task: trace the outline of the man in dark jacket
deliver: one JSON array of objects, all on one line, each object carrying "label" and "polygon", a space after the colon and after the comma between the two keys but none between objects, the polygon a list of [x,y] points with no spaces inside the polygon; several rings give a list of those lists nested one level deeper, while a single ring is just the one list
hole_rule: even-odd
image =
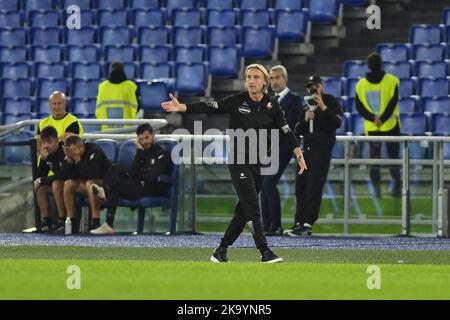
[{"label": "man in dark jacket", "polygon": [[75,195],[80,194],[88,197],[93,220],[91,225],[91,229],[97,229],[100,225],[100,203],[95,195],[90,191],[93,184],[102,184],[102,181],[111,165],[111,163],[101,148],[93,143],[84,143],[79,136],[74,135],[66,139],[65,146],[66,158],[63,165],[62,175],[67,179],[64,185],[64,200],[67,212],[67,216],[73,220],[75,211]]},{"label": "man in dark jacket", "polygon": [[165,174],[169,174],[172,166],[171,153],[156,143],[153,129],[150,124],[143,124],[136,129],[137,139],[136,144],[137,150],[128,173],[117,166],[112,166],[106,175],[104,181],[104,188],[95,184],[91,186],[92,193],[96,195],[101,200],[108,200],[107,219],[103,225],[96,229],[91,231],[91,234],[101,235],[108,234],[114,234],[113,223],[119,199],[135,200],[143,197],[152,196],[160,196],[165,192],[165,187],[162,183],[158,182],[158,176]]}]

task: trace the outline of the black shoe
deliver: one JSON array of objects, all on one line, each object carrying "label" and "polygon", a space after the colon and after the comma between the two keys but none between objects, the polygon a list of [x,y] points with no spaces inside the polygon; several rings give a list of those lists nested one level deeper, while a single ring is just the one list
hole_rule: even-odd
[{"label": "black shoe", "polygon": [[263,253],[261,257],[261,263],[278,263],[283,262],[283,259],[276,255],[273,251],[269,250]]},{"label": "black shoe", "polygon": [[100,227],[100,223],[98,222],[94,222],[96,223],[92,223],[90,226],[89,231],[95,230],[99,228]]},{"label": "black shoe", "polygon": [[312,234],[312,228],[307,226],[297,226],[297,227],[287,233],[288,235],[292,237],[311,236]]},{"label": "black shoe", "polygon": [[282,226],[279,226],[275,228],[274,231],[274,235],[277,236],[282,236],[284,233],[284,228],[283,230]]},{"label": "black shoe", "polygon": [[62,235],[65,233],[65,223],[63,222],[58,222],[54,227],[53,233],[55,234]]},{"label": "black shoe", "polygon": [[46,221],[42,221],[41,224],[41,233],[51,233],[52,230],[51,225],[50,223]]},{"label": "black shoe", "polygon": [[290,229],[287,229],[283,231],[283,235],[287,235],[291,232],[293,232],[296,228],[300,227],[301,224],[299,223],[294,224]]},{"label": "black shoe", "polygon": [[227,263],[230,262],[228,258],[227,257],[227,250],[228,249],[219,247],[214,250],[213,254],[210,259],[211,262],[218,263],[223,262]]}]

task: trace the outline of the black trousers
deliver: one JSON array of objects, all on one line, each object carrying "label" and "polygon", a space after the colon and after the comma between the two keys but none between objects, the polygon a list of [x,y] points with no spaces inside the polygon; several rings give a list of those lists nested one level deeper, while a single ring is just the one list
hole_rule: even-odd
[{"label": "black trousers", "polygon": [[295,223],[299,223],[302,225],[305,223],[312,225],[316,222],[319,216],[320,207],[323,193],[323,189],[326,182],[332,155],[333,145],[323,145],[321,146],[305,146],[303,154],[308,168],[302,175],[296,174],[296,208]]},{"label": "black trousers", "polygon": [[[387,151],[389,159],[399,159],[400,148],[399,143],[386,143]],[[377,159],[381,159],[381,143],[377,142],[370,142],[370,158]],[[370,175],[371,179],[374,184],[379,184],[381,179],[380,172],[380,166],[374,165],[370,167]],[[400,129],[397,123],[397,126],[393,130],[385,132],[368,132],[369,136],[400,136]],[[396,184],[399,184],[400,180],[400,169],[397,167],[390,169],[390,173]]]},{"label": "black trousers", "polygon": [[229,169],[232,181],[238,196],[239,201],[235,208],[234,215],[222,239],[220,246],[226,248],[234,243],[242,232],[247,224],[254,238],[256,247],[263,253],[268,249],[267,241],[262,227],[259,202],[259,193],[261,189],[262,179],[259,165],[229,165]]},{"label": "black trousers", "polygon": [[124,170],[117,166],[112,166],[108,171],[103,181],[103,184],[108,202],[108,214],[115,214],[118,205],[119,199],[134,200],[149,196],[160,196],[163,192],[162,187],[157,183],[149,185],[150,184],[144,184],[139,180],[131,178]]},{"label": "black trousers", "polygon": [[280,194],[277,185],[280,179],[289,163],[289,162],[292,157],[292,151],[287,150],[289,151],[280,153],[279,160],[279,169],[277,173],[273,175],[264,176],[262,185],[261,194],[261,209],[263,224],[266,227],[272,226],[275,228],[281,227],[281,203]]}]

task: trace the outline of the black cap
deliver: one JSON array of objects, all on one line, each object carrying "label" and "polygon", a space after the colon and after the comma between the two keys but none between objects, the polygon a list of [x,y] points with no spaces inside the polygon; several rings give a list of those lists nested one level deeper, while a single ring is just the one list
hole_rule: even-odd
[{"label": "black cap", "polygon": [[320,77],[318,76],[313,76],[315,75],[308,77],[306,85],[307,87],[311,85],[318,84],[323,84],[323,83]]}]

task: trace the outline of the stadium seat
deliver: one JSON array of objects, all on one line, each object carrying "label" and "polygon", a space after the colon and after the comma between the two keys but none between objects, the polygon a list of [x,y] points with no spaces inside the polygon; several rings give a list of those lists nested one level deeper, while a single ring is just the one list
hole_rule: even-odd
[{"label": "stadium seat", "polygon": [[[96,24],[97,24],[97,11],[95,10],[90,10],[82,9],[80,15],[81,15],[81,19],[80,23],[81,27],[80,31],[84,28],[91,27]],[[73,15],[73,11],[68,11],[70,12],[63,11],[63,21],[68,21],[69,17]]]},{"label": "stadium seat", "polygon": [[130,0],[130,7],[134,9],[152,9],[159,8],[159,0]]},{"label": "stadium seat", "polygon": [[401,114],[400,116],[401,128],[401,134],[404,135],[425,135],[426,131],[426,124],[427,120],[425,115],[422,113],[417,113],[413,114]]},{"label": "stadium seat", "polygon": [[144,45],[164,45],[168,43],[169,41],[169,29],[163,26],[159,27],[155,26],[151,26],[147,27],[141,27],[139,30],[138,36],[138,40],[139,44]]},{"label": "stadium seat", "polygon": [[444,29],[444,37],[443,41],[449,43],[450,43],[450,26],[445,26]]},{"label": "stadium seat", "polygon": [[140,68],[140,77],[143,79],[147,79],[149,80],[153,79],[170,78],[171,76],[171,67],[169,63],[141,63]]},{"label": "stadium seat", "polygon": [[19,2],[18,0],[14,1],[10,0],[0,0],[0,10],[8,11],[12,11],[17,12],[19,9]]},{"label": "stadium seat", "polygon": [[411,77],[411,66],[409,62],[405,61],[386,61],[388,62],[384,62],[384,68],[385,72],[392,74],[397,77],[400,78],[407,78]]},{"label": "stadium seat", "polygon": [[414,94],[414,80],[410,78],[401,78],[400,81],[399,96],[402,97],[408,97]]},{"label": "stadium seat", "polygon": [[65,36],[67,45],[74,45],[78,46],[91,45],[95,43],[96,41],[96,29],[92,27],[84,27],[79,30],[67,30]]},{"label": "stadium seat", "polygon": [[291,41],[300,41],[304,40],[308,32],[307,27],[309,18],[307,10],[292,10],[276,10],[275,14],[276,26],[276,35],[280,40]]},{"label": "stadium seat", "polygon": [[65,79],[38,79],[37,81],[37,85],[36,96],[39,98],[48,98],[53,92],[58,91],[68,94],[68,90],[69,86],[68,81]]},{"label": "stadium seat", "polygon": [[[127,78],[131,79],[135,77],[137,72],[137,67],[135,63],[133,62],[127,62],[125,63],[124,64],[125,72],[127,76]],[[104,70],[103,72],[105,76],[106,79],[109,75],[110,66],[112,62],[106,62],[104,66]]]},{"label": "stadium seat", "polygon": [[315,0],[313,1],[309,0],[309,16],[311,21],[315,23],[330,24],[334,23],[338,17],[339,5],[339,0]]},{"label": "stadium seat", "polygon": [[26,44],[26,39],[27,33],[25,29],[21,28],[0,28],[0,46],[22,46]]},{"label": "stadium seat", "polygon": [[442,114],[434,114],[432,117],[432,131],[433,135],[445,136],[449,136],[450,134],[450,117],[447,113],[446,115]]},{"label": "stadium seat", "polygon": [[114,140],[110,139],[102,139],[94,141],[95,144],[100,147],[107,157],[112,163],[115,163],[117,156],[118,152],[118,148],[117,144]]},{"label": "stadium seat", "polygon": [[96,99],[72,98],[70,101],[70,109],[73,114],[78,117],[84,118],[88,118],[95,115],[96,107]]},{"label": "stadium seat", "polygon": [[63,8],[67,8],[70,6],[75,5],[79,6],[81,10],[88,10],[93,9],[92,3],[91,5],[92,0],[63,0]]},{"label": "stadium seat", "polygon": [[176,66],[176,91],[182,94],[191,95],[198,95],[204,93],[207,87],[208,80],[206,67],[204,63],[195,63],[191,64],[177,63]]},{"label": "stadium seat", "polygon": [[115,45],[127,45],[132,44],[132,29],[125,27],[100,27],[100,37],[102,46]]},{"label": "stadium seat", "polygon": [[165,63],[170,61],[170,57],[171,47],[166,45],[160,45],[156,46],[140,46],[139,51],[139,61],[142,63]]},{"label": "stadium seat", "polygon": [[208,9],[206,13],[207,18],[206,19],[207,23],[205,23],[209,26],[234,26],[236,23],[238,19],[237,18],[237,11],[233,9]]},{"label": "stadium seat", "polygon": [[340,97],[342,94],[342,79],[339,77],[321,77],[322,80],[324,85],[324,92],[328,94],[330,94],[336,97]]},{"label": "stadium seat", "polygon": [[429,44],[415,44],[417,45],[413,45],[412,49],[413,55],[413,59],[416,61],[440,61],[444,60],[445,54],[445,46],[438,44],[431,45]]},{"label": "stadium seat", "polygon": [[161,112],[161,104],[169,99],[169,91],[167,86],[165,82],[161,81],[152,81],[148,82],[144,81],[138,83],[141,96],[142,110],[149,112]]},{"label": "stadium seat", "polygon": [[410,50],[408,45],[404,44],[379,44],[378,46],[377,44],[377,49],[378,53],[382,56],[384,62],[385,61],[406,61],[408,60],[410,55],[409,52]]},{"label": "stadium seat", "polygon": [[101,26],[116,27],[125,26],[127,25],[128,11],[124,9],[102,9],[98,11],[98,25]]},{"label": "stadium seat", "polygon": [[166,5],[167,12],[169,17],[171,17],[173,8],[174,9],[183,8],[197,8],[198,6],[198,1],[196,0],[164,0]]},{"label": "stadium seat", "polygon": [[425,97],[421,99],[422,109],[423,112],[431,113],[432,114],[437,113],[450,114],[450,97],[446,96],[442,97]]},{"label": "stadium seat", "polygon": [[59,12],[55,10],[41,10],[37,11],[31,11],[29,16],[30,26],[35,27],[58,27],[60,24],[61,17]]},{"label": "stadium seat", "polygon": [[351,60],[349,61],[345,61],[344,66],[344,70],[345,76],[349,78],[364,77],[369,70],[368,69],[367,63],[365,61],[355,60]]},{"label": "stadium seat", "polygon": [[355,6],[363,6],[368,5],[370,1],[368,0],[340,0],[344,5]]},{"label": "stadium seat", "polygon": [[173,27],[174,26],[200,26],[202,21],[201,15],[202,15],[199,9],[195,8],[177,8],[172,11],[172,15],[171,19]]},{"label": "stadium seat", "polygon": [[125,63],[128,62],[134,62],[135,60],[135,51],[134,47],[130,45],[124,45],[126,46],[121,45],[123,46],[106,46],[104,53],[104,57],[105,61],[109,62],[120,61]]},{"label": "stadium seat", "polygon": [[236,45],[239,41],[239,30],[237,27],[233,27],[208,27],[207,34],[207,43],[210,45],[225,45],[223,46],[232,45]]},{"label": "stadium seat", "polygon": [[447,76],[447,64],[443,61],[420,61],[415,64],[415,75],[420,78],[430,77],[443,78]]},{"label": "stadium seat", "polygon": [[10,63],[21,62],[27,61],[27,48],[24,46],[16,46],[14,47],[0,47],[0,62],[6,62]]},{"label": "stadium seat", "polygon": [[410,41],[414,44],[426,44],[424,43],[433,44],[438,44],[442,42],[443,38],[443,32],[442,28],[438,25],[413,25],[410,30],[411,30]]},{"label": "stadium seat", "polygon": [[347,133],[347,125],[348,119],[345,115],[342,120],[342,124],[341,125],[336,131],[336,135],[346,135]]},{"label": "stadium seat", "polygon": [[242,48],[243,56],[247,58],[265,58],[271,56],[273,51],[274,45],[274,29],[271,27],[243,27],[243,35]]},{"label": "stadium seat", "polygon": [[99,81],[97,80],[87,80],[75,79],[72,81],[72,85],[71,96],[74,98],[97,98],[98,89]]},{"label": "stadium seat", "polygon": [[229,9],[233,8],[234,0],[204,0],[205,4],[205,7],[209,9]]},{"label": "stadium seat", "polygon": [[126,141],[121,144],[118,152],[116,164],[123,169],[123,170],[128,171],[131,166],[133,158],[136,152],[136,148],[135,141],[134,139],[132,140]]},{"label": "stadium seat", "polygon": [[15,63],[0,63],[1,71],[1,75],[0,73],[1,78],[15,79],[20,78],[28,78],[30,75],[30,66],[28,63],[22,62],[17,62]]},{"label": "stadium seat", "polygon": [[173,30],[173,45],[186,46],[202,44],[203,42],[203,29],[200,27],[174,27]]},{"label": "stadium seat", "polygon": [[276,0],[275,3],[275,7],[273,7],[277,10],[283,10],[287,9],[292,10],[300,10],[302,7],[302,0]]},{"label": "stadium seat", "polygon": [[211,75],[218,77],[232,77],[236,76],[239,72],[241,67],[241,57],[240,48],[236,46],[209,46],[209,55],[208,53],[210,70]]},{"label": "stadium seat", "polygon": [[246,10],[241,10],[241,25],[245,27],[262,27],[269,26],[270,22],[270,17],[269,12],[265,9],[244,9]]},{"label": "stadium seat", "polygon": [[1,112],[3,113],[14,114],[18,115],[19,114],[30,114],[35,111],[34,110],[34,104],[32,99],[30,98],[4,98],[2,101],[2,105]]},{"label": "stadium seat", "polygon": [[417,105],[417,98],[413,97],[404,97],[399,99],[398,104],[400,113],[411,114],[418,112],[419,112]]},{"label": "stadium seat", "polygon": [[22,27],[23,21],[23,17],[21,13],[16,11],[0,11],[0,28],[18,28]]},{"label": "stadium seat", "polygon": [[[344,159],[345,157],[345,147],[344,143],[340,142],[338,142],[333,146],[332,153],[332,159]],[[341,135],[343,134],[339,134],[337,135]]]},{"label": "stadium seat", "polygon": [[345,81],[345,93],[347,97],[354,98],[356,95],[356,85],[360,79],[361,78],[347,78]]},{"label": "stadium seat", "polygon": [[137,28],[151,26],[165,26],[165,16],[162,10],[158,9],[134,9],[132,12],[132,25]]},{"label": "stadium seat", "polygon": [[444,25],[449,26],[450,24],[450,8],[445,8],[447,9],[444,9],[443,13],[443,17],[442,21]]},{"label": "stadium seat", "polygon": [[61,29],[57,27],[41,28],[37,27],[33,27],[31,28],[30,29],[30,39],[31,39],[30,43],[33,45],[43,45],[41,46],[50,45],[57,45],[61,43],[62,43],[61,34]]},{"label": "stadium seat", "polygon": [[125,0],[93,0],[96,1],[96,5],[97,9],[126,9]]},{"label": "stadium seat", "polygon": [[24,3],[24,10],[28,13],[33,10],[49,10],[54,9],[54,4],[53,0],[25,0]]},{"label": "stadium seat", "polygon": [[96,62],[100,60],[100,56],[98,47],[94,45],[89,45],[85,46],[68,46],[67,49],[67,58],[68,62]]},{"label": "stadium seat", "polygon": [[63,79],[67,77],[66,67],[64,63],[59,62],[49,63],[43,62],[39,62],[34,65],[34,74],[36,78],[58,78]]},{"label": "stadium seat", "polygon": [[30,120],[32,115],[28,114],[20,114],[16,115],[12,114],[4,114],[2,115],[3,121],[2,119],[3,124],[7,125],[10,124],[15,124],[22,121]]},{"label": "stadium seat", "polygon": [[206,60],[205,57],[205,47],[200,45],[196,45],[198,46],[175,46],[173,51],[174,55],[174,61],[176,62],[187,63],[200,63]]},{"label": "stadium seat", "polygon": [[31,49],[31,56],[33,61],[36,62],[61,62],[63,58],[63,54],[62,47],[58,45],[52,45],[50,46],[33,46]]},{"label": "stadium seat", "polygon": [[[2,159],[5,164],[10,165],[31,165],[30,154],[30,147],[25,145],[26,146],[21,146],[10,146],[2,148],[3,155]],[[27,142],[34,137],[34,133],[29,131],[23,131],[17,134],[9,135],[2,139],[2,142],[8,143],[17,142]]]},{"label": "stadium seat", "polygon": [[85,79],[83,80],[92,79],[101,79],[102,74],[101,70],[101,66],[100,63],[94,62],[73,62],[70,67],[71,71],[71,77],[75,79]]},{"label": "stadium seat", "polygon": [[269,8],[268,1],[266,0],[237,0],[240,2],[240,6],[241,10],[244,9],[264,9],[264,10]]},{"label": "stadium seat", "polygon": [[37,98],[35,101],[35,106],[37,118],[40,119],[47,117],[49,114],[49,108],[48,101],[48,97],[44,97],[46,98]]},{"label": "stadium seat", "polygon": [[26,79],[2,79],[2,90],[1,90],[3,97],[9,97],[13,98],[20,97],[27,97],[33,96],[33,81],[28,78]]},{"label": "stadium seat", "polygon": [[363,123],[364,119],[358,114],[352,114],[350,119],[351,123],[351,129],[352,135],[357,136],[361,136],[365,135],[364,131],[364,127]]},{"label": "stadium seat", "polygon": [[423,97],[432,97],[449,96],[449,84],[447,78],[420,78],[418,81],[418,94]]}]

